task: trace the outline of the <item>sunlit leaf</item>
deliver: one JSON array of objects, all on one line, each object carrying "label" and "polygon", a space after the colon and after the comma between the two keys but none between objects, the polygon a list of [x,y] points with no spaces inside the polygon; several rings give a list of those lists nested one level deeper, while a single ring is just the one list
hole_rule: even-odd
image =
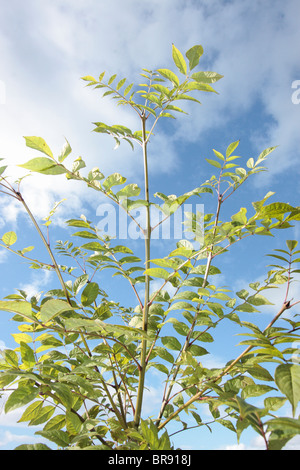
[{"label": "sunlit leaf", "polygon": [[6,232],[2,237],[2,239],[3,243],[7,246],[10,246],[17,242],[17,236],[15,232],[11,231],[10,232]]},{"label": "sunlit leaf", "polygon": [[197,72],[192,75],[192,79],[200,83],[214,83],[224,77],[223,76],[215,72],[208,71],[204,71],[202,72]]},{"label": "sunlit leaf", "polygon": [[53,155],[51,150],[43,138],[34,136],[26,136],[28,137],[24,137],[26,142],[26,146],[37,150],[49,156],[53,159]]},{"label": "sunlit leaf", "polygon": [[72,151],[72,149],[69,143],[66,138],[66,141],[64,145],[58,158],[58,161],[61,163],[65,160]]},{"label": "sunlit leaf", "polygon": [[52,320],[54,318],[58,315],[67,311],[73,310],[73,309],[69,304],[68,302],[62,300],[50,299],[43,304],[41,308],[41,321],[45,323]]},{"label": "sunlit leaf", "polygon": [[81,301],[84,306],[87,306],[92,304],[96,299],[99,293],[99,287],[97,283],[96,282],[92,282],[88,284],[84,289],[81,296]]},{"label": "sunlit leaf", "polygon": [[35,172],[52,175],[56,175],[66,173],[66,169],[63,167],[55,163],[54,161],[44,157],[40,157],[38,158],[32,159],[27,162],[27,163],[19,165],[18,166],[34,172]]},{"label": "sunlit leaf", "polygon": [[191,70],[197,66],[199,62],[199,60],[203,53],[203,47],[200,45],[195,45],[186,52],[186,57],[188,58],[189,62],[189,69]]},{"label": "sunlit leaf", "polygon": [[172,48],[172,56],[175,64],[181,73],[185,75],[187,74],[187,68],[186,63],[182,54],[175,46],[173,43]]},{"label": "sunlit leaf", "polygon": [[162,342],[165,347],[172,350],[177,350],[178,352],[181,348],[181,345],[177,338],[170,336],[165,336],[163,337],[162,338]]},{"label": "sunlit leaf", "polygon": [[5,412],[7,413],[21,407],[25,405],[31,401],[37,396],[38,392],[38,388],[28,385],[19,385],[19,387],[10,394],[5,404]]},{"label": "sunlit leaf", "polygon": [[281,364],[276,368],[275,373],[275,382],[278,387],[283,394],[287,397],[292,406],[293,412],[293,416],[300,398],[300,366],[297,364]]},{"label": "sunlit leaf", "polygon": [[158,69],[157,71],[164,77],[171,81],[175,86],[179,86],[179,80],[176,74],[170,70],[168,69]]}]

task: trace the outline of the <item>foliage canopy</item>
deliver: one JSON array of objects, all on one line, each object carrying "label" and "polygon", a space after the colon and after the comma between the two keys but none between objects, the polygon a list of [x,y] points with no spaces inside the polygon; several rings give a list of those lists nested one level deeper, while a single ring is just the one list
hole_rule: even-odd
[{"label": "foliage canopy", "polygon": [[[233,246],[248,237],[274,236],[275,230],[288,228],[300,219],[300,209],[283,202],[268,202],[274,193],[268,192],[263,199],[252,203],[251,210],[243,207],[228,220],[220,221],[223,205],[253,175],[265,170],[264,163],[275,147],[264,150],[256,159],[248,158],[244,166],[238,164],[239,157],[235,153],[240,141],[231,142],[223,153],[214,149],[212,158],[206,159],[215,173],[198,187],[179,196],[158,192],[153,196],[163,204],[156,203],[149,195],[148,146],[150,139],[155,139],[154,130],[162,118],[172,118],[186,112],[178,105],[186,100],[198,103],[198,92],[217,93],[213,86],[223,76],[213,71],[194,71],[203,53],[203,47],[197,44],[183,55],[173,44],[172,55],[175,69],[142,70],[143,83],[137,86],[114,74],[106,79],[105,71],[97,79],[91,76],[82,77],[87,85],[114,99],[117,105],[128,106],[139,117],[140,129],[132,130],[123,125],[94,122],[94,132],[112,136],[117,148],[124,140],[134,150],[140,148],[144,169],[144,187],[128,182],[119,172],[106,176],[97,168],[82,172],[87,166],[81,157],[68,164],[73,149],[67,140],[57,159],[43,138],[34,136],[25,137],[26,146],[43,154],[21,165],[26,170],[49,176],[64,175],[69,180],[78,180],[93,190],[104,195],[127,214],[143,235],[145,244],[143,261],[128,247],[100,232],[94,224],[84,216],[68,220],[66,224],[77,241],[57,241],[54,251],[24,199],[17,180],[17,190],[4,175],[6,166],[0,168],[1,192],[15,198],[23,205],[49,256],[48,263],[32,257],[33,245],[19,249],[17,235],[13,230],[2,234],[0,246],[28,261],[31,268],[55,271],[61,286],[29,298],[21,289],[0,301],[0,310],[13,313],[12,319],[18,324],[18,332],[13,335],[17,348],[1,350],[0,386],[3,393],[9,393],[5,405],[5,413],[25,407],[19,422],[42,426],[37,433],[60,449],[134,449],[167,450],[173,447],[168,423],[177,423],[177,433],[192,428],[213,428],[213,423],[218,423],[236,433],[238,441],[244,429],[250,426],[263,438],[267,449],[280,449],[300,431],[300,421],[295,415],[300,396],[300,366],[296,361],[299,321],[281,315],[296,305],[289,296],[290,286],[298,272],[297,265],[300,258],[296,240],[286,240],[286,246],[270,255],[275,259],[262,283],[254,282],[235,294],[213,280],[221,273],[215,262]],[[187,230],[193,233],[193,240],[182,239],[162,258],[151,258],[151,237],[154,229],[178,211],[189,198],[216,198],[215,214],[189,213]],[[208,353],[216,331],[226,322],[233,322],[243,328],[245,350],[220,369],[204,367],[201,360]],[[260,312],[262,306],[270,304],[265,291],[282,286],[286,289],[281,308],[263,331],[254,323],[243,320],[243,313]],[[145,393],[145,377],[149,368],[155,368],[165,385],[158,415],[149,417],[142,414]],[[136,305],[126,307],[108,297],[99,280],[102,272],[113,272],[113,282],[117,284],[119,275],[125,279],[136,298]],[[291,417],[283,417],[276,413],[286,402],[291,404]],[[154,226],[150,216],[153,207],[162,212],[162,219]],[[144,225],[133,215],[136,208],[143,208],[145,215]],[[21,445],[18,449],[48,449],[47,444]],[[70,264],[62,265],[57,262],[62,256],[77,263],[77,270]],[[48,234],[57,203],[44,223]],[[209,422],[203,421],[202,406],[212,414]],[[151,282],[155,279],[161,281],[160,287],[152,293]],[[257,407],[253,399],[265,396],[262,407]],[[167,288],[173,286],[173,295]]]}]

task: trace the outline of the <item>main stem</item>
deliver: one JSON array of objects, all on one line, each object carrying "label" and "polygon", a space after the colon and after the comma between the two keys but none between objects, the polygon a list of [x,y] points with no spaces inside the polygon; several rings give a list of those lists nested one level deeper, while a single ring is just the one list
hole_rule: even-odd
[{"label": "main stem", "polygon": [[[144,229],[145,247],[145,269],[147,270],[150,266],[150,245],[151,229],[150,212],[149,189],[148,168],[147,149],[146,118],[144,113],[141,117],[142,121],[143,156],[144,166],[145,199],[147,203],[146,208],[146,228]],[[136,407],[134,419],[134,424],[137,429],[140,422],[143,398],[145,379],[147,352],[147,340],[143,338],[141,345],[141,350],[139,374],[139,382],[138,387]],[[142,327],[144,332],[147,333],[148,325],[148,319],[150,291],[150,278],[146,273],[145,278],[145,296],[143,310],[143,323]]]}]

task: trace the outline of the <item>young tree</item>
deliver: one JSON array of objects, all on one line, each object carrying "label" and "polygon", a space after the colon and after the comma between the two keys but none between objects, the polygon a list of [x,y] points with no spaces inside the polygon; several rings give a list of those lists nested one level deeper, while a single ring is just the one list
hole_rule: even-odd
[{"label": "young tree", "polygon": [[[133,149],[140,148],[144,171],[144,197],[139,199],[141,188],[136,184],[125,184],[127,179],[117,172],[105,177],[99,168],[93,168],[85,176],[81,171],[86,165],[82,158],[76,158],[71,166],[64,164],[73,150],[67,141],[57,159],[42,137],[25,137],[26,145],[44,154],[20,166],[27,170],[49,176],[64,174],[68,180],[74,179],[101,193],[127,214],[144,237],[144,260],[137,257],[132,250],[100,232],[92,222],[83,216],[66,221],[67,226],[77,230],[72,234],[83,241],[79,244],[58,241],[54,251],[20,191],[20,180],[14,185],[4,176],[5,166],[1,168],[1,192],[16,199],[22,204],[49,254],[48,262],[30,257],[31,247],[16,250],[17,234],[11,230],[2,236],[1,246],[28,261],[32,268],[55,271],[61,287],[30,298],[21,290],[0,301],[0,309],[14,314],[20,333],[14,334],[17,348],[2,350],[0,384],[2,391],[10,391],[5,407],[5,413],[26,405],[20,421],[44,427],[37,433],[61,448],[165,450],[173,448],[172,439],[168,432],[169,423],[177,423],[177,433],[193,427],[200,429],[209,425],[201,420],[201,407],[208,404],[211,415],[210,423],[216,422],[234,431],[239,439],[243,430],[250,426],[263,438],[267,449],[281,449],[300,429],[300,421],[294,415],[300,396],[300,367],[293,359],[297,349],[292,345],[298,339],[299,322],[281,316],[300,301],[290,299],[289,293],[299,260],[296,240],[286,240],[286,247],[272,254],[278,264],[271,266],[263,283],[255,282],[235,294],[214,284],[213,277],[221,274],[215,263],[218,258],[229,253],[232,246],[250,236],[259,237],[290,227],[290,223],[299,220],[300,209],[283,202],[269,203],[270,191],[262,200],[252,203],[252,215],[243,207],[224,222],[220,219],[224,203],[253,175],[264,170],[264,162],[275,147],[264,150],[256,160],[248,158],[244,167],[234,163],[239,158],[234,153],[240,141],[230,143],[224,154],[213,149],[214,158],[207,160],[217,173],[196,188],[177,197],[159,192],[153,195],[164,202],[159,206],[149,195],[148,146],[150,138],[155,139],[154,130],[161,120],[184,112],[178,105],[180,101],[188,100],[200,103],[193,95],[199,92],[215,92],[213,86],[223,75],[209,71],[194,71],[203,52],[202,46],[197,45],[188,50],[184,56],[173,44],[172,55],[176,72],[166,68],[141,71],[145,83],[137,86],[113,75],[106,81],[104,72],[97,79],[90,76],[82,77],[86,83],[114,99],[117,104],[129,107],[139,118],[140,128],[134,131],[122,125],[109,125],[102,122],[95,122],[95,132],[112,135],[118,145],[125,140]],[[189,198],[216,198],[215,214],[188,213],[187,229],[193,236],[193,241],[182,239],[162,258],[152,258],[151,243],[154,230],[180,210]],[[246,346],[244,351],[220,369],[204,367],[201,362],[215,333],[227,321],[240,325],[249,337],[240,343]],[[108,268],[126,280],[136,299],[136,304],[126,308],[110,298],[97,281],[98,274]],[[152,419],[143,415],[145,377],[150,367],[156,368],[166,382],[158,415]],[[281,308],[262,331],[257,325],[240,319],[242,312],[258,312],[262,305],[270,304],[265,295],[265,290],[286,285]],[[75,275],[73,266],[63,266],[58,263],[59,254],[75,260],[81,272]],[[286,401],[292,405],[292,417],[280,417],[276,413]],[[254,405],[253,398],[270,393],[261,408]],[[137,207],[145,210],[145,224],[133,215]],[[22,445],[18,449],[47,449],[46,444]],[[153,207],[162,213],[161,219],[154,225],[151,215]],[[153,293],[150,288],[153,278],[162,282]],[[273,374],[265,367],[269,362],[276,364]],[[55,207],[46,220],[47,233]],[[172,285],[174,294],[170,295],[166,285]],[[231,339],[224,337],[224,346]]]}]

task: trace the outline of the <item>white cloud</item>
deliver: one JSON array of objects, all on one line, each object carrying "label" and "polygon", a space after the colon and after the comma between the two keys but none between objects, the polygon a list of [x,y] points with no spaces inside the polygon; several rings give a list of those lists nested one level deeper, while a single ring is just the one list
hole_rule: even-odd
[{"label": "white cloud", "polygon": [[29,298],[33,296],[42,291],[45,292],[50,289],[46,286],[49,286],[50,279],[53,278],[53,273],[49,271],[48,271],[36,270],[38,271],[33,271],[32,278],[30,282],[25,283],[21,283],[18,287],[18,289],[23,290],[24,290]]},{"label": "white cloud", "polygon": [[286,450],[300,450],[300,435],[293,437],[284,447],[283,449]]},{"label": "white cloud", "polygon": [[27,443],[32,443],[37,440],[37,438],[24,434],[23,435],[11,433],[9,430],[6,430],[0,438],[0,447],[5,447],[13,443],[15,447],[16,446]]},{"label": "white cloud", "polygon": [[[141,67],[159,67],[170,61],[170,46],[173,41],[183,51],[196,42],[204,44],[203,68],[212,68],[226,76],[217,86],[221,96],[203,95],[204,107],[193,107],[193,120],[185,118],[179,121],[170,146],[166,136],[158,134],[153,146],[152,170],[166,173],[176,169],[176,139],[183,137],[196,141],[207,130],[227,122],[229,118],[249,109],[258,97],[263,103],[266,113],[272,117],[274,124],[266,135],[258,132],[252,137],[260,145],[269,143],[282,145],[273,162],[271,172],[279,172],[298,157],[292,150],[298,148],[297,106],[291,104],[291,80],[296,78],[295,44],[300,41],[296,18],[297,2],[292,1],[283,9],[279,3],[263,6],[258,0],[246,5],[236,1],[224,4],[214,1],[182,6],[178,1],[153,2],[147,6],[136,1],[107,3],[72,1],[67,2],[55,1],[46,5],[32,0],[23,5],[18,5],[18,15],[22,16],[19,30],[2,33],[0,44],[5,73],[3,78],[6,85],[6,102],[0,114],[2,128],[1,143],[1,155],[7,156],[9,163],[22,162],[36,153],[24,147],[23,135],[41,135],[59,152],[65,134],[76,152],[83,155],[89,166],[98,165],[104,172],[116,170],[130,177],[141,176],[141,168],[138,156],[123,148],[116,152],[111,152],[112,142],[91,134],[91,121],[102,120],[112,123],[121,122],[134,126],[136,121],[125,108],[116,108],[111,100],[101,100],[97,93],[83,87],[78,77],[87,74],[97,74],[106,68],[110,74],[116,71],[139,81],[137,74]],[[30,188],[38,193],[39,207],[48,207],[52,193],[62,197],[67,192],[64,178],[50,178],[33,179]],[[16,21],[12,3],[4,6],[2,22]],[[87,197],[85,189],[80,185],[77,198]],[[283,158],[283,154],[289,154],[289,158]],[[13,214],[14,206],[10,205]]]},{"label": "white cloud", "polygon": [[237,444],[235,444],[226,446],[225,449],[226,450],[246,450],[246,448],[245,444],[241,443]]},{"label": "white cloud", "polygon": [[[244,444],[246,443],[241,442],[237,444],[229,445],[225,446],[225,450],[265,450],[266,448],[264,440],[262,436],[257,436],[251,440],[249,444]],[[283,448],[283,450],[299,450],[300,448],[300,437],[298,436],[294,436]]]},{"label": "white cloud", "polygon": [[[281,308],[286,298],[287,290],[287,283],[283,284],[278,284],[276,288],[267,289],[262,291],[261,294],[269,300],[273,305],[266,305],[262,306],[260,311],[263,313],[274,316]],[[300,278],[298,274],[294,274],[294,278],[292,283],[290,285],[288,293],[287,298],[292,303],[300,299]],[[261,287],[265,284],[264,281],[267,277],[266,275],[260,276],[254,281],[250,281],[245,279],[240,278],[235,281],[233,288],[234,292],[244,289],[248,290],[251,294],[255,293],[248,287],[249,282],[259,282]],[[292,317],[296,312],[295,307],[285,311],[283,315],[285,317]],[[275,259],[270,258],[271,263],[275,262],[276,263]],[[271,266],[269,269],[272,270]]]}]

